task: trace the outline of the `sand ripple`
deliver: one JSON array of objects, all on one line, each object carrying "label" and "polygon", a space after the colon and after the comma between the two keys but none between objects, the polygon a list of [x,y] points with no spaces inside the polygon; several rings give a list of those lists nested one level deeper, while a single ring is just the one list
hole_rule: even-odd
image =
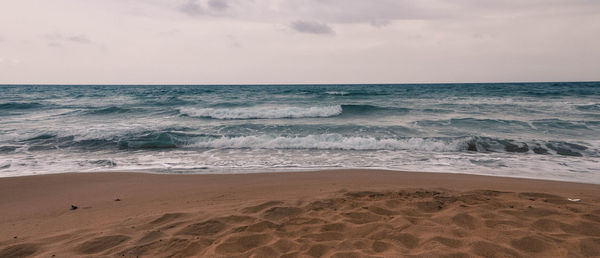
[{"label": "sand ripple", "polygon": [[339,192],[323,199],[288,201],[270,200],[257,203],[248,203],[246,207],[236,207],[212,216],[190,212],[167,213],[154,217],[140,218],[127,226],[138,230],[125,230],[123,225],[108,226],[101,232],[88,232],[51,238],[33,239],[23,243],[6,246],[0,250],[0,257],[22,257],[34,255],[44,256],[66,247],[74,255],[137,257],[142,256],[268,257],[396,257],[401,256],[432,257],[531,257],[591,257],[600,255],[600,210],[597,204],[568,202],[565,197],[540,193],[521,193],[489,191],[485,190],[461,192],[415,189],[411,190],[375,192]]}]

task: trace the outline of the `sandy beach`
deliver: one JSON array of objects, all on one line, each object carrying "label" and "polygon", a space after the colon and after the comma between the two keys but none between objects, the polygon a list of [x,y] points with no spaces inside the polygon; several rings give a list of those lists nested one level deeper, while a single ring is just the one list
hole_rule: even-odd
[{"label": "sandy beach", "polygon": [[171,175],[136,173],[78,173],[0,178],[0,257],[37,257],[110,256],[141,257],[167,256],[240,257],[568,257],[591,257],[600,255],[600,185],[468,175],[365,170],[341,170],[333,171],[223,175]]}]

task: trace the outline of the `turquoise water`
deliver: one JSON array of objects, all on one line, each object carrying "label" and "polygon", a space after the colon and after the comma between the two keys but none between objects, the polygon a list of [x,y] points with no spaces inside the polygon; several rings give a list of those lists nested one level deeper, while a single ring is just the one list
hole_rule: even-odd
[{"label": "turquoise water", "polygon": [[12,176],[77,171],[96,171],[141,169],[167,173],[241,173],[271,170],[281,171],[332,168],[377,168],[419,171],[457,172],[600,183],[600,82],[580,83],[437,84],[403,85],[276,85],[190,86],[168,85],[147,86],[59,85],[0,85],[0,176]]}]

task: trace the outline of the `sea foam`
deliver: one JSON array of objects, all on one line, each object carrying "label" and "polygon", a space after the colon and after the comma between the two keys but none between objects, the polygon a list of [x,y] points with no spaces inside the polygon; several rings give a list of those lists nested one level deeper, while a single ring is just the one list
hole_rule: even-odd
[{"label": "sea foam", "polygon": [[330,106],[313,106],[309,107],[287,106],[259,106],[243,108],[205,108],[183,107],[179,109],[180,113],[189,116],[194,117],[220,119],[226,120],[229,119],[266,119],[291,118],[331,117],[339,115],[342,113],[342,109],[341,105],[334,105]]},{"label": "sea foam", "polygon": [[464,139],[452,139],[448,140],[442,139],[411,138],[399,139],[380,139],[373,137],[347,137],[337,134],[323,134],[321,135],[312,135],[297,137],[269,136],[270,135],[252,136],[230,137],[212,138],[197,142],[192,145],[194,147],[215,149],[216,148],[251,148],[274,149],[308,149],[331,150],[411,150],[434,151],[458,151],[467,147]]},{"label": "sea foam", "polygon": [[342,96],[349,95],[350,93],[346,91],[328,91],[324,93],[327,93],[325,94],[332,95],[338,95]]}]

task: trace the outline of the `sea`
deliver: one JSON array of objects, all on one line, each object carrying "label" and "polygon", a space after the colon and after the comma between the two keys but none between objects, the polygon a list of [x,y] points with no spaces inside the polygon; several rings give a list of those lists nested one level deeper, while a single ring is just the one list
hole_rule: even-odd
[{"label": "sea", "polygon": [[0,85],[0,177],[70,172],[118,171],[144,171],[153,173],[184,174],[192,173],[209,174],[304,171],[349,168],[460,173],[593,183],[600,184],[600,82],[552,82],[546,83],[410,84],[300,85]]}]

